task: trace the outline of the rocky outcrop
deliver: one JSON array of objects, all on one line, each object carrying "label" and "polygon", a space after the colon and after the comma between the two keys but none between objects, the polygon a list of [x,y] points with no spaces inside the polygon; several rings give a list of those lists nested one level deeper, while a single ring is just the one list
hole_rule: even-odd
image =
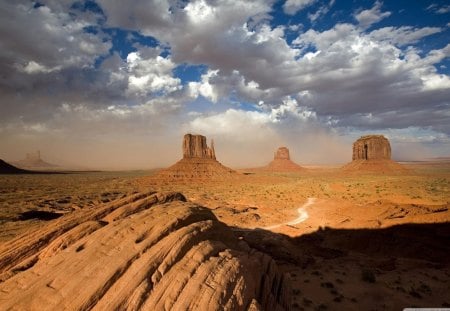
[{"label": "rocky outcrop", "polygon": [[343,171],[354,172],[364,172],[387,173],[392,173],[405,172],[407,171],[403,166],[396,162],[391,160],[391,147],[388,139],[381,135],[369,135],[361,137],[353,143],[353,150],[352,161],[343,167]]},{"label": "rocky outcrop", "polygon": [[269,163],[264,169],[265,170],[285,172],[294,171],[301,171],[305,170],[304,168],[290,160],[289,149],[286,147],[281,147],[277,149],[277,150],[274,154],[274,160]]},{"label": "rocky outcrop", "polygon": [[216,160],[214,145],[214,141],[211,141],[211,147],[208,147],[205,136],[199,135],[185,134],[183,140],[182,148],[183,154],[183,158],[172,166],[159,172],[155,177],[158,179],[180,179],[195,180],[233,178],[237,177],[239,175],[233,170],[224,166]]},{"label": "rocky outcrop", "polygon": [[287,280],[270,257],[249,247],[244,241],[238,239],[226,225],[218,221],[209,209],[190,203],[180,193],[160,193],[148,192],[134,194],[112,202],[92,208],[82,209],[49,222],[43,227],[6,243],[0,246],[0,310],[31,310],[192,310],[289,310],[290,292]]},{"label": "rocky outcrop", "polygon": [[22,174],[31,173],[31,172],[18,168],[8,163],[1,159],[0,160],[0,174]]},{"label": "rocky outcrop", "polygon": [[391,149],[389,141],[384,136],[380,135],[366,135],[368,136],[363,136],[353,143],[353,153],[352,160],[377,160],[384,159],[388,160],[391,159]]}]

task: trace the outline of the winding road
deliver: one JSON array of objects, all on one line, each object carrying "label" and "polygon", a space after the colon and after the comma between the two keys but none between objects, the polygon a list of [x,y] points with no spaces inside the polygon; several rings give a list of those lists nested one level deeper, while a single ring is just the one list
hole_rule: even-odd
[{"label": "winding road", "polygon": [[270,230],[278,228],[285,225],[295,225],[302,222],[306,220],[309,216],[306,210],[306,208],[312,205],[316,200],[316,198],[308,198],[306,202],[301,206],[297,209],[298,213],[298,217],[291,221],[278,224],[270,226],[264,227],[262,229]]}]

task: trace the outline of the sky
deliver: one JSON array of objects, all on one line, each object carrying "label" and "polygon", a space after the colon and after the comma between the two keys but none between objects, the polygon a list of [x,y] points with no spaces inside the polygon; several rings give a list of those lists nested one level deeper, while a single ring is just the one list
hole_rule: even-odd
[{"label": "sky", "polygon": [[442,0],[345,1],[341,0],[195,0],[191,1],[171,0],[98,0],[94,1],[50,0],[41,1],[3,0],[0,4],[0,158],[11,161],[22,159],[26,153],[39,149],[44,159],[55,164],[84,166],[91,168],[131,169],[169,166],[181,157],[181,144],[184,133],[201,134],[214,139],[218,161],[233,167],[256,167],[268,163],[279,146],[288,146],[293,160],[300,164],[329,164],[350,162],[352,142],[362,135],[383,134],[390,140],[394,158],[400,160],[416,160],[434,157],[450,156],[450,2]]}]

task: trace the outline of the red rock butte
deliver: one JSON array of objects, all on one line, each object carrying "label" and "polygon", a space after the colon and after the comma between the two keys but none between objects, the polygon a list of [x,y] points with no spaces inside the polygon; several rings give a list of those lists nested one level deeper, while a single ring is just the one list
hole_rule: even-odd
[{"label": "red rock butte", "polygon": [[198,179],[225,178],[234,177],[238,175],[234,170],[224,166],[216,160],[216,156],[214,147],[214,143],[212,140],[210,148],[207,144],[206,137],[201,135],[186,134],[183,139],[182,148],[183,158],[173,165],[159,172],[155,177],[158,178],[181,179]]},{"label": "red rock butte", "polygon": [[344,171],[355,172],[377,172],[381,173],[398,172],[403,172],[407,170],[404,167],[391,159],[391,147],[388,139],[381,135],[367,135],[361,137],[353,143],[353,149],[352,162],[346,164],[343,168]]},{"label": "red rock butte", "polygon": [[279,171],[283,172],[292,171],[301,171],[306,170],[299,165],[293,162],[290,158],[289,149],[286,147],[281,147],[277,149],[277,150],[274,154],[274,160],[269,163],[264,169],[274,171]]}]

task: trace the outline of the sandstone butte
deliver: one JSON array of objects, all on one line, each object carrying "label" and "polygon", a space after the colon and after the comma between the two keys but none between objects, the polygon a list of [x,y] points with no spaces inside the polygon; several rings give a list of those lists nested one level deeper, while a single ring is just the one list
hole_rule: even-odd
[{"label": "sandstone butte", "polygon": [[367,135],[361,137],[353,143],[353,147],[352,162],[346,164],[343,168],[344,171],[353,172],[377,172],[382,173],[401,172],[405,172],[406,170],[403,166],[391,159],[391,147],[388,139],[381,135]]},{"label": "sandstone butte", "polygon": [[249,247],[244,241],[238,239],[230,228],[219,221],[209,209],[186,201],[181,193],[162,193],[149,192],[133,194],[92,208],[85,208],[63,216],[37,229],[0,246],[0,309],[5,310],[209,310],[289,310],[290,294],[289,280],[280,273],[274,260],[267,255]]},{"label": "sandstone butte", "polygon": [[238,173],[231,169],[222,165],[221,163],[217,161],[213,141],[211,143],[211,147],[208,147],[205,136],[199,135],[186,134],[183,139],[182,150],[183,154],[183,158],[173,165],[159,172],[155,177],[159,179],[211,179],[232,178],[238,176]]},{"label": "sandstone butte", "polygon": [[38,169],[41,168],[50,168],[55,167],[57,166],[46,162],[42,160],[40,151],[39,150],[33,153],[28,153],[26,154],[25,159],[19,161],[11,163],[21,168],[33,169],[34,168]]},{"label": "sandstone butte", "polygon": [[277,150],[274,154],[274,160],[269,163],[266,167],[264,167],[265,170],[285,172],[292,171],[304,171],[305,169],[291,160],[290,158],[289,149],[286,147],[281,147],[277,149]]}]

